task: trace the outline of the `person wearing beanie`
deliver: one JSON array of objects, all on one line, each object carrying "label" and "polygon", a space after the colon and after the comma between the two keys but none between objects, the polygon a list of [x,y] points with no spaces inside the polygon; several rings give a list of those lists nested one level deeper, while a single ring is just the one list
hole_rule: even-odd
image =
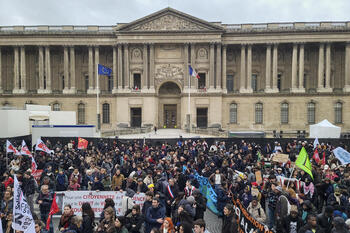
[{"label": "person wearing beanie", "polygon": [[302,220],[298,215],[298,207],[295,205],[291,205],[290,210],[290,214],[282,218],[282,222],[280,232],[284,233],[288,233],[297,232],[300,230],[303,225],[303,221]]},{"label": "person wearing beanie", "polygon": [[326,206],[325,209],[324,213],[319,214],[317,217],[317,224],[326,232],[330,232],[332,228],[333,214],[334,208],[331,206]]},{"label": "person wearing beanie", "polygon": [[333,220],[333,227],[331,231],[331,233],[348,233],[350,232],[347,227],[343,218],[341,217],[335,217]]}]

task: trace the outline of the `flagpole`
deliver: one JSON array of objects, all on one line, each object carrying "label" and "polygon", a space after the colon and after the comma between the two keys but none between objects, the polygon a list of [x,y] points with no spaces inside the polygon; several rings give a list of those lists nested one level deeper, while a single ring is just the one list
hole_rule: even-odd
[{"label": "flagpole", "polygon": [[97,94],[96,104],[97,120],[97,132],[100,133],[100,117],[99,100],[99,80],[98,69],[98,65],[97,63],[96,72],[96,96]]},{"label": "flagpole", "polygon": [[189,128],[189,134],[191,131],[191,115],[190,113],[191,109],[190,94],[191,88],[190,84],[190,80],[191,76],[189,76],[188,81],[189,90],[188,95],[188,110],[189,120],[188,124],[189,122],[188,130]]}]

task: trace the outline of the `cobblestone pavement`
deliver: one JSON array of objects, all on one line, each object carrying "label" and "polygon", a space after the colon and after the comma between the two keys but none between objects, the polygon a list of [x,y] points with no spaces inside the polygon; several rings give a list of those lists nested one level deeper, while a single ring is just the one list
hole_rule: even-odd
[{"label": "cobblestone pavement", "polygon": [[222,219],[217,217],[217,216],[208,209],[207,209],[204,216],[204,219],[206,223],[206,230],[207,228],[210,233],[221,233],[222,225]]}]

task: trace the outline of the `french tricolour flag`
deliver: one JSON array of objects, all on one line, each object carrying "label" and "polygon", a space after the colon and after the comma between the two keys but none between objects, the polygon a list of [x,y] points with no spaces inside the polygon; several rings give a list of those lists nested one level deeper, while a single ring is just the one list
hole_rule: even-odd
[{"label": "french tricolour flag", "polygon": [[196,72],[189,64],[189,75],[194,77],[198,79],[201,77],[199,76],[197,72],[196,74]]}]

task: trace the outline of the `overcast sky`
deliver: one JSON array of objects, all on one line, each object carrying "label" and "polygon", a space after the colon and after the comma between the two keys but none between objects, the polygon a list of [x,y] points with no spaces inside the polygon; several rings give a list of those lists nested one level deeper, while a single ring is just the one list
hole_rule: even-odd
[{"label": "overcast sky", "polygon": [[186,13],[207,21],[214,22],[218,21],[229,24],[250,23],[285,22],[336,21],[350,21],[350,0],[0,0],[0,25],[4,26],[17,25],[113,25],[117,23],[127,23],[162,9],[169,6],[175,9]]}]

